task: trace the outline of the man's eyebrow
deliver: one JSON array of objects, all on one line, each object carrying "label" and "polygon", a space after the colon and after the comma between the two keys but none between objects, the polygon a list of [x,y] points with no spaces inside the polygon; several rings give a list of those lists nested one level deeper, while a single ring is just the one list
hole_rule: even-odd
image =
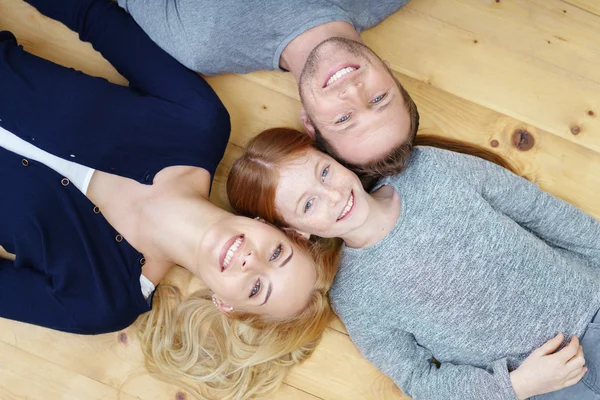
[{"label": "man's eyebrow", "polygon": [[265,299],[260,305],[261,306],[265,304],[267,302],[271,295],[272,291],[272,283],[269,283],[269,287],[266,294]]},{"label": "man's eyebrow", "polygon": [[385,102],[387,103],[379,107],[376,111],[378,113],[382,112],[391,104],[393,99],[389,100],[391,101]]},{"label": "man's eyebrow", "polygon": [[336,133],[347,132],[351,130],[352,128],[356,127],[357,124],[354,122],[350,122],[352,123],[348,124],[341,129],[336,132]]}]

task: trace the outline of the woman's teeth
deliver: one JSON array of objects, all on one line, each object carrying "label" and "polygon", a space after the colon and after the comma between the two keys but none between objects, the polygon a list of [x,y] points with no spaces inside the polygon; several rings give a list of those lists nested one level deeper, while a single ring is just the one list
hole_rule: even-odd
[{"label": "woman's teeth", "polygon": [[242,243],[243,239],[242,237],[239,238],[235,240],[235,241],[228,250],[225,257],[222,267],[226,269],[229,265],[233,256]]},{"label": "woman's teeth", "polygon": [[348,73],[352,72],[356,70],[356,68],[352,67],[347,67],[343,69],[342,69],[337,72],[332,76],[329,79],[326,83],[326,87],[330,85],[341,77]]},{"label": "woman's teeth", "polygon": [[339,220],[340,220],[345,217],[352,208],[353,207],[354,199],[353,194],[352,192],[347,203],[341,214],[338,219]]}]

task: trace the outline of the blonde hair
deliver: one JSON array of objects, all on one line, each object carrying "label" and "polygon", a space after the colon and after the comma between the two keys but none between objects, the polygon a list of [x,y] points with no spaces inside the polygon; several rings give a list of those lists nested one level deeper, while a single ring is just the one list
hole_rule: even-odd
[{"label": "blonde hair", "polygon": [[266,397],[279,387],[290,368],[306,359],[314,350],[333,315],[329,304],[328,293],[337,269],[340,241],[310,243],[297,237],[291,237],[298,246],[307,250],[313,259],[317,274],[317,281],[309,304],[296,316],[288,320],[270,320],[257,315],[233,313],[231,317],[227,317],[213,306],[209,289],[196,291],[184,299],[178,288],[167,284],[159,285],[154,296],[152,310],[138,319],[138,332],[148,371],[158,379],[179,385],[197,398],[208,399],[240,400]]}]

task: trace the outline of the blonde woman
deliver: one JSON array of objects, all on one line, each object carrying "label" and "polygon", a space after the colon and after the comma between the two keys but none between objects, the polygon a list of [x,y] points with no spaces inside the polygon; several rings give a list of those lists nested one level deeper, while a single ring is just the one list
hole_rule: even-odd
[{"label": "blonde woman", "polygon": [[[334,262],[318,259],[306,244],[263,222],[230,214],[208,202],[211,179],[225,149],[230,129],[228,113],[207,83],[159,49],[117,4],[102,0],[30,0],[31,4],[79,33],[82,40],[90,41],[130,82],[125,88],[49,62],[24,52],[10,32],[0,32],[0,173],[3,189],[0,204],[0,316],[72,333],[97,334],[125,328],[140,316],[140,334],[150,370],[160,378],[184,384],[193,394],[237,399],[268,392],[277,386],[288,367],[302,360],[314,347],[331,315],[325,293],[333,277]],[[180,299],[176,289],[158,285],[176,263],[202,279],[209,290]],[[301,332],[288,340],[291,331]]]}]

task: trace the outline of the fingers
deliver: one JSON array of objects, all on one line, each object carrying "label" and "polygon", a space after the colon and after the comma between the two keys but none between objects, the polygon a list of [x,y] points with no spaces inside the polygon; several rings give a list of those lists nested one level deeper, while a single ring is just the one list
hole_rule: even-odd
[{"label": "fingers", "polygon": [[565,382],[564,387],[568,387],[573,385],[579,382],[583,377],[587,371],[588,370],[587,367],[583,367],[575,376],[575,377],[569,379]]},{"label": "fingers", "polygon": [[564,339],[564,335],[560,332],[559,334],[546,342],[532,353],[537,353],[537,355],[545,355],[552,354],[560,345]]},{"label": "fingers", "polygon": [[555,354],[560,357],[560,359],[564,360],[565,363],[572,358],[577,354],[580,348],[579,341],[577,337],[573,336],[568,344],[562,349]]},{"label": "fingers", "polygon": [[584,364],[585,366],[585,359],[582,346],[580,345],[577,352],[566,364],[566,365],[568,369],[572,369],[574,370],[583,367]]}]

